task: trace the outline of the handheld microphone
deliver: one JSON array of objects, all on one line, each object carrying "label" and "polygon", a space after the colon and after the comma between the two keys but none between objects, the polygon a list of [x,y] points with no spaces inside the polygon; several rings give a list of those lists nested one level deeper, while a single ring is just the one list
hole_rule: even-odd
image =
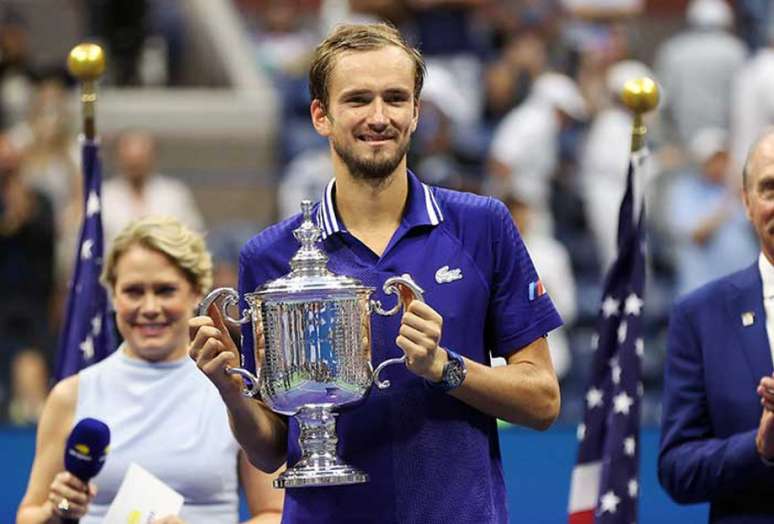
[{"label": "handheld microphone", "polygon": [[[110,441],[110,431],[107,425],[103,422],[93,418],[83,418],[74,427],[67,440],[64,458],[65,469],[85,483],[98,474],[104,464]],[[64,524],[77,524],[79,519],[68,519],[62,519]]]}]

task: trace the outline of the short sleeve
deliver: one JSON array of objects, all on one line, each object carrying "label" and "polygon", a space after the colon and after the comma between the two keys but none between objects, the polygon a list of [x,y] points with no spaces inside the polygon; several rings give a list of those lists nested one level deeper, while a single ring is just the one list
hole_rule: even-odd
[{"label": "short sleeve", "polygon": [[491,218],[493,259],[491,292],[487,315],[487,343],[495,356],[505,356],[529,344],[535,340],[562,325],[561,318],[545,290],[521,237],[505,205],[493,198]]}]

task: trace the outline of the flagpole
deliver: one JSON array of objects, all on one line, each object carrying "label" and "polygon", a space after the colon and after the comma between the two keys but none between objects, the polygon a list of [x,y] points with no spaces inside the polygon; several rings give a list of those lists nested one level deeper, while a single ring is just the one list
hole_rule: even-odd
[{"label": "flagpole", "polygon": [[626,82],[620,99],[634,114],[630,160],[626,177],[626,187],[618,214],[617,255],[605,278],[595,334],[591,345],[594,353],[588,389],[585,394],[584,416],[577,433],[579,444],[577,460],[572,473],[568,511],[568,524],[630,524],[637,521],[639,492],[640,405],[644,390],[641,380],[641,360],[645,352],[643,317],[645,282],[645,243],[643,199],[635,193],[635,182],[643,178],[647,156],[646,139],[647,130],[642,116],[657,107],[659,100],[659,88],[651,78],[639,78]]},{"label": "flagpole", "polygon": [[647,129],[644,123],[643,115],[659,106],[660,94],[658,86],[653,80],[647,77],[643,77],[628,81],[625,85],[621,95],[623,103],[634,115],[634,119],[632,133],[631,152],[635,152],[641,150],[645,145]]},{"label": "flagpole", "polygon": [[91,43],[82,43],[73,48],[69,54],[67,62],[70,73],[81,81],[81,95],[84,137],[89,141],[93,141],[96,137],[95,108],[97,98],[96,85],[97,80],[101,77],[105,69],[105,58],[103,50],[99,45]]},{"label": "flagpole", "polygon": [[66,316],[61,330],[54,377],[57,381],[76,373],[82,368],[100,361],[114,350],[113,323],[106,291],[99,282],[103,261],[103,236],[101,216],[101,166],[95,120],[96,84],[105,70],[105,58],[102,48],[96,44],[82,43],[72,49],[67,59],[68,69],[82,84],[81,95],[83,122],[83,137],[81,141],[81,153],[83,181],[83,219],[76,248],[76,257],[66,305]]}]

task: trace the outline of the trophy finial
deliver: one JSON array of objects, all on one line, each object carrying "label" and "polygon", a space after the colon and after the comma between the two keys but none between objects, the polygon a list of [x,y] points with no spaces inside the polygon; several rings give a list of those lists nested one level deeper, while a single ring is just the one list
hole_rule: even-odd
[{"label": "trophy finial", "polygon": [[302,214],[305,222],[308,220],[311,220],[311,214],[312,204],[311,200],[302,200],[301,205]]},{"label": "trophy finial", "polygon": [[98,79],[103,73],[105,69],[105,56],[103,50],[99,45],[92,43],[83,43],[76,46],[70,51],[67,62],[69,72],[75,77],[82,81],[92,81]]},{"label": "trophy finial", "polygon": [[290,261],[290,266],[294,273],[302,273],[308,275],[323,275],[328,273],[327,266],[328,256],[316,246],[322,234],[322,230],[312,219],[312,202],[309,200],[302,200],[301,205],[302,213],[303,217],[301,225],[293,231],[293,235],[301,243],[301,247]]},{"label": "trophy finial", "polygon": [[302,200],[301,205],[303,219],[301,224],[297,229],[293,231],[293,234],[302,245],[302,249],[308,249],[313,248],[315,243],[318,241],[322,231],[314,222],[311,217],[312,203],[310,200]]}]

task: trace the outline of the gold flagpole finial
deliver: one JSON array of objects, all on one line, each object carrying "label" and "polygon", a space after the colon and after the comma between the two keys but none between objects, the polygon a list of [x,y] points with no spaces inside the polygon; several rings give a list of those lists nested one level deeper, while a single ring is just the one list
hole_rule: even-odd
[{"label": "gold flagpole finial", "polygon": [[105,59],[103,50],[99,45],[91,43],[83,43],[76,46],[70,51],[67,62],[70,73],[81,81],[93,81],[98,79],[103,73],[105,69]]},{"label": "gold flagpole finial", "polygon": [[656,82],[650,78],[646,77],[629,80],[624,86],[621,98],[623,102],[634,114],[631,152],[641,150],[645,145],[645,138],[647,131],[643,121],[643,115],[657,107],[660,99],[660,93],[659,88]]},{"label": "gold flagpole finial", "polygon": [[96,82],[105,71],[105,56],[103,50],[99,45],[91,43],[83,43],[76,46],[70,51],[67,61],[69,71],[72,75],[80,80],[82,84],[81,97],[83,112],[83,125],[85,137],[89,140],[94,140],[96,133],[95,120]]}]

